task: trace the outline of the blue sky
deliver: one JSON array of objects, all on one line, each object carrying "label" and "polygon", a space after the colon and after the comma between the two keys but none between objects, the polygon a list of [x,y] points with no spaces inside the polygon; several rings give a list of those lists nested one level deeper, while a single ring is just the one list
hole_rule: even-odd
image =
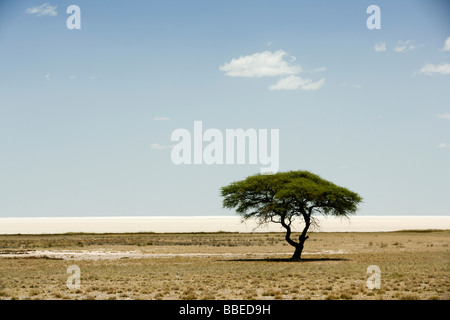
[{"label": "blue sky", "polygon": [[[132,1],[45,1],[1,1],[0,9],[0,217],[39,216],[230,215],[235,213],[221,209],[220,187],[259,172],[260,165],[174,165],[171,160],[171,133],[178,128],[193,130],[193,122],[201,119],[204,128],[280,129],[280,171],[308,170],[359,193],[364,199],[359,215],[450,215],[450,39],[449,1]],[[66,8],[74,3],[81,8],[81,30],[68,30]],[[381,30],[369,30],[366,25],[368,5],[377,4],[381,10]]]}]

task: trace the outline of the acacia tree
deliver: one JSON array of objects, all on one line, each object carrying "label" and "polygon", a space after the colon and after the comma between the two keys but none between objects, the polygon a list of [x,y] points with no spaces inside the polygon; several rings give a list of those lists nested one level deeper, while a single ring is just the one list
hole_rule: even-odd
[{"label": "acacia tree", "polygon": [[[358,205],[363,200],[359,195],[343,187],[338,186],[308,171],[291,171],[269,175],[256,174],[241,181],[234,182],[227,186],[221,188],[221,194],[223,198],[223,208],[234,209],[245,220],[253,218],[261,225],[272,222],[281,224],[286,230],[285,239],[295,249],[292,259],[300,261],[304,243],[309,238],[307,234],[311,224],[318,224],[313,215],[319,214],[343,217],[356,213]],[[292,232],[292,222],[299,217],[304,223],[303,230],[296,241],[291,238]]]}]

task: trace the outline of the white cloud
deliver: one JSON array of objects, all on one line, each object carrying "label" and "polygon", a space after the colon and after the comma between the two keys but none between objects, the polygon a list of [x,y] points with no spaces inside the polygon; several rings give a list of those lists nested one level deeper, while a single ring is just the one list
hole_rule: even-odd
[{"label": "white cloud", "polygon": [[446,119],[450,120],[450,113],[445,113],[447,114],[439,114],[438,113],[437,118],[442,119]]},{"label": "white cloud", "polygon": [[170,121],[171,119],[167,117],[155,117],[154,120],[157,121]]},{"label": "white cloud", "polygon": [[318,67],[320,68],[313,69],[312,72],[314,73],[326,71],[328,69],[325,67]]},{"label": "white cloud", "polygon": [[376,44],[375,43],[374,50],[377,52],[382,52],[386,51],[386,43],[381,41]]},{"label": "white cloud", "polygon": [[450,64],[446,63],[439,65],[427,64],[422,67],[418,72],[418,73],[427,74],[425,75],[441,74],[450,74]]},{"label": "white cloud", "polygon": [[255,77],[276,76],[297,74],[302,71],[301,67],[297,65],[290,65],[288,61],[285,60],[288,56],[286,52],[282,50],[278,50],[274,52],[266,51],[233,59],[229,62],[218,68],[228,76],[235,77]]},{"label": "white cloud", "polygon": [[296,90],[300,89],[303,90],[316,90],[322,87],[325,83],[325,79],[321,79],[315,82],[309,79],[304,79],[298,76],[291,75],[281,79],[274,85],[269,86],[269,90]]},{"label": "white cloud", "polygon": [[418,45],[414,45],[412,40],[409,40],[405,41],[398,41],[396,46],[393,49],[394,51],[399,53],[403,53],[414,50],[419,47]]},{"label": "white cloud", "polygon": [[46,80],[50,80],[50,78],[51,74],[49,73],[44,76]]},{"label": "white cloud", "polygon": [[172,148],[172,146],[163,145],[157,144],[159,143],[155,143],[151,145],[150,148],[152,149],[159,150]]},{"label": "white cloud", "polygon": [[68,79],[72,80],[76,79],[76,76],[74,75],[72,75],[68,77],[70,78]]},{"label": "white cloud", "polygon": [[95,80],[99,77],[96,76],[89,76],[89,80]]},{"label": "white cloud", "polygon": [[345,165],[342,165],[338,168],[342,169],[346,169],[350,167],[349,166],[344,164]]},{"label": "white cloud", "polygon": [[[223,71],[227,76],[236,77],[251,77],[255,78],[266,77],[281,77],[276,84],[269,86],[269,90],[316,90],[320,88],[324,85],[325,79],[321,79],[315,82],[310,79],[305,79],[298,76],[302,69],[300,65],[292,64],[297,59],[293,56],[289,56],[284,50],[278,50],[274,52],[266,51],[233,59],[229,62],[219,67],[219,70]],[[325,71],[325,66],[309,71],[313,73]]]},{"label": "white cloud", "polygon": [[443,47],[442,51],[450,51],[450,37],[448,37],[445,42],[444,45],[444,49]]},{"label": "white cloud", "polygon": [[26,9],[26,12],[32,15],[39,16],[55,16],[57,15],[56,6],[50,6],[49,3],[44,3],[42,5]]},{"label": "white cloud", "polygon": [[309,79],[306,79],[307,83],[302,86],[301,87],[302,90],[316,90],[322,87],[325,83],[325,79],[323,78],[315,82],[311,82],[313,81]]},{"label": "white cloud", "polygon": [[436,146],[439,148],[450,148],[450,144],[448,143],[441,143]]}]

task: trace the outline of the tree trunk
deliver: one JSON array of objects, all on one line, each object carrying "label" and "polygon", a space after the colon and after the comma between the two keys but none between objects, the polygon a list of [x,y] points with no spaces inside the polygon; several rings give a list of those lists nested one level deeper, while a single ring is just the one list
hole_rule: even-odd
[{"label": "tree trunk", "polygon": [[293,255],[291,259],[294,260],[301,260],[301,255],[303,250],[304,244],[304,242],[310,237],[306,236],[307,237],[302,236],[303,234],[299,237],[299,243],[295,246],[295,250]]},{"label": "tree trunk", "polygon": [[303,250],[304,244],[304,242],[310,237],[306,235],[310,225],[310,221],[309,216],[306,216],[305,219],[305,226],[303,230],[301,235],[299,237],[299,242],[296,244],[294,253],[291,259],[294,260],[301,260],[301,255]]},{"label": "tree trunk", "polygon": [[294,260],[301,260],[301,255],[303,250],[304,242],[309,238],[306,234],[309,228],[310,224],[310,217],[306,215],[304,216],[305,222],[305,226],[303,230],[301,235],[299,237],[299,242],[294,241],[290,238],[291,232],[291,221],[290,219],[288,225],[285,221],[285,217],[283,215],[281,218],[280,222],[281,224],[286,230],[285,240],[296,249],[291,259]]},{"label": "tree trunk", "polygon": [[300,244],[296,246],[294,253],[291,259],[294,260],[301,260],[301,256],[303,248],[303,245],[300,245]]}]

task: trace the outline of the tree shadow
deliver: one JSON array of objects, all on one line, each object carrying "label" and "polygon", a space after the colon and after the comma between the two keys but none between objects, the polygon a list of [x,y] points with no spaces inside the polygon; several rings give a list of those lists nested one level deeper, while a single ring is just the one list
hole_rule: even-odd
[{"label": "tree shadow", "polygon": [[350,259],[344,258],[304,258],[297,260],[299,259],[283,258],[244,258],[242,259],[227,259],[220,260],[218,261],[223,261],[244,262],[290,262],[297,263],[310,262],[339,261],[350,261]]}]

